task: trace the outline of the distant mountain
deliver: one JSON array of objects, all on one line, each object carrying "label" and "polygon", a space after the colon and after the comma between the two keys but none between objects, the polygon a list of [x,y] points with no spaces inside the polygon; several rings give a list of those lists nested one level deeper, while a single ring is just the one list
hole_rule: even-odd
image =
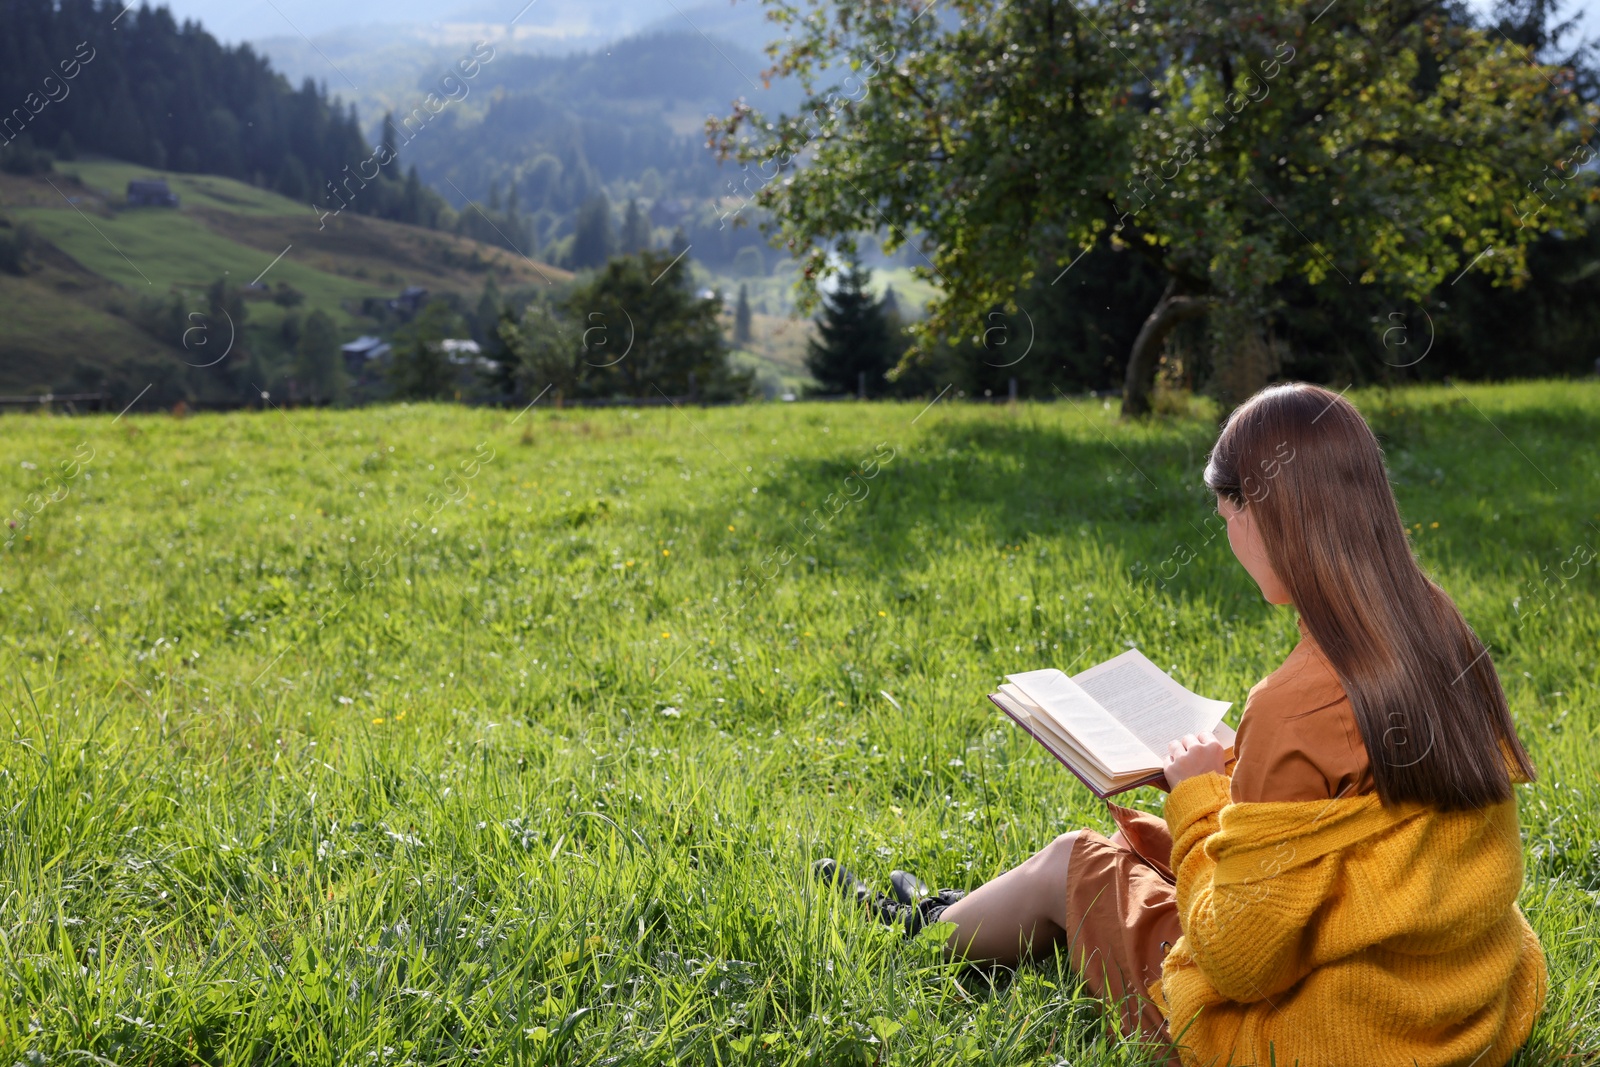
[{"label": "distant mountain", "polygon": [[[457,9],[448,18],[404,23],[392,17],[376,22],[347,25],[305,37],[283,24],[250,42],[295,86],[308,77],[344,101],[355,104],[363,122],[372,128],[384,111],[412,108],[477,42],[487,42],[497,57],[522,56],[558,57],[584,53],[605,57],[630,37],[670,35],[699,38],[699,45],[670,71],[652,71],[698,78],[689,68],[695,63],[720,68],[721,81],[707,98],[722,107],[738,93],[754,93],[769,62],[762,49],[782,29],[766,19],[764,7],[756,0],[713,0],[696,4],[676,4],[668,0],[538,0],[514,26],[488,17],[502,6],[479,4]],[[644,84],[633,78],[630,94],[642,100],[685,95],[673,82]],[[482,115],[482,94],[452,107],[464,115]]]},{"label": "distant mountain", "polygon": [[[656,243],[665,244],[680,227],[709,265],[729,264],[742,247],[764,243],[753,228],[734,229],[720,219],[719,198],[727,195],[736,170],[719,164],[704,144],[706,117],[726,114],[740,97],[768,111],[795,107],[800,97],[793,84],[764,85],[759,78],[767,59],[748,47],[703,33],[680,18],[602,47],[559,54],[523,54],[502,46],[423,43],[413,31],[341,31],[318,42],[315,62],[373,87],[360,104],[369,139],[378,143],[384,114],[393,113],[401,169],[415,166],[422,181],[459,209],[470,199],[496,205],[500,198],[530,216],[535,246],[541,249],[572,234],[579,208],[601,194],[611,199],[618,228],[626,200],[637,198],[650,214]],[[455,60],[476,53],[489,55],[469,81],[444,81]],[[429,93],[440,95],[448,84],[456,97],[433,116],[422,106]],[[700,18],[724,14],[724,4],[697,11]]]},{"label": "distant mountain", "polygon": [[240,3],[235,0],[165,0],[179,19],[197,19],[217,38],[232,43],[311,38],[321,47],[325,37],[355,28],[377,27],[384,31],[453,34],[457,27],[477,27],[473,32],[501,34],[523,51],[565,51],[594,47],[677,20],[681,26],[686,15],[703,29],[749,46],[748,27],[763,20],[759,0],[599,0],[500,0],[445,4],[421,0],[342,0],[336,5],[317,0],[275,0],[271,3]]}]

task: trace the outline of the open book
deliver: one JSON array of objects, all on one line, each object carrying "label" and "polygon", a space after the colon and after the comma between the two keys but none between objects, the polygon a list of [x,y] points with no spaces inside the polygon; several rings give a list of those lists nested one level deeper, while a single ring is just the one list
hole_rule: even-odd
[{"label": "open book", "polygon": [[1212,732],[1232,754],[1234,731],[1221,721],[1231,703],[1203,698],[1182,686],[1135,648],[1072,677],[1053,668],[1010,675],[991,700],[1101,798],[1141,786],[1163,782],[1168,743],[1189,734]]}]

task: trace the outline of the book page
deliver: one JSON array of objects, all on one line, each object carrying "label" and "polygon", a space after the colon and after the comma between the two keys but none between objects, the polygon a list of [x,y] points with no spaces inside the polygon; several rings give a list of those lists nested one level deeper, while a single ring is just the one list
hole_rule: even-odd
[{"label": "book page", "polygon": [[1189,733],[1214,732],[1231,703],[1204,698],[1180,685],[1135,648],[1077,675],[1072,680],[1077,687],[1110,713],[1142,744],[1158,757],[1157,765],[1164,761],[1168,743]]},{"label": "book page", "polygon": [[1057,729],[1042,709],[1031,701],[1015,685],[1002,685],[999,692],[990,694],[990,698],[1023,729],[1071,771],[1090,785],[1090,789],[1103,793],[1111,793],[1122,779],[1138,779],[1138,774],[1119,777],[1106,773],[1068,736]]},{"label": "book page", "polygon": [[1008,684],[1002,686],[1000,691],[991,695],[991,699],[1053,756],[1090,784],[1091,788],[1104,793],[1114,788],[1116,779],[1105,772],[1063,733],[1053,726],[1043,712],[1025,698],[1015,687]]},{"label": "book page", "polygon": [[1001,685],[996,695],[1007,701],[1005,706],[1026,717],[1029,729],[1034,731],[1037,738],[1059,756],[1070,756],[1071,765],[1081,772],[1092,773],[1105,777],[1108,782],[1115,777],[1089,752],[1068,733],[1059,727],[1044,710],[1033,703],[1017,686],[1007,683]]},{"label": "book page", "polygon": [[[1113,776],[1162,765],[1160,755],[1129,728],[1118,720],[1110,709],[1103,707],[1073,679],[1056,669],[1044,669],[1005,676],[1009,680],[1063,732],[1069,735]],[[1166,739],[1161,741],[1161,753],[1165,752]]]}]

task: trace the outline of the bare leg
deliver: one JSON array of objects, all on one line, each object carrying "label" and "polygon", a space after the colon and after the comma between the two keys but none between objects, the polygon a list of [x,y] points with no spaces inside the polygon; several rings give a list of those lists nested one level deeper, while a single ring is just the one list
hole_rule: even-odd
[{"label": "bare leg", "polygon": [[1078,832],[1063,834],[1019,866],[970,892],[965,898],[944,910],[938,919],[958,925],[946,950],[973,960],[991,960],[1008,966],[1016,964],[1029,949],[1046,952],[1065,934],[1068,868]]}]

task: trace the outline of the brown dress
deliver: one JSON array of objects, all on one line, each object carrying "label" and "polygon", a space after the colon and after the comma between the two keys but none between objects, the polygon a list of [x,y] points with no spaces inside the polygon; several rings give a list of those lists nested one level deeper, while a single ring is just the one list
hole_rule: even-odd
[{"label": "brown dress", "polygon": [[[1107,802],[1109,810],[1130,847],[1122,848],[1095,831],[1079,832],[1068,866],[1069,959],[1091,993],[1119,1004],[1121,1033],[1164,1039],[1164,1021],[1146,991],[1160,976],[1163,957],[1181,933],[1169,860],[1173,843],[1163,819]],[[1349,701],[1327,658],[1301,622],[1301,640],[1282,665],[1250,690],[1238,728],[1230,790],[1234,802],[1299,801],[1358,795],[1374,791],[1368,756]]]}]

